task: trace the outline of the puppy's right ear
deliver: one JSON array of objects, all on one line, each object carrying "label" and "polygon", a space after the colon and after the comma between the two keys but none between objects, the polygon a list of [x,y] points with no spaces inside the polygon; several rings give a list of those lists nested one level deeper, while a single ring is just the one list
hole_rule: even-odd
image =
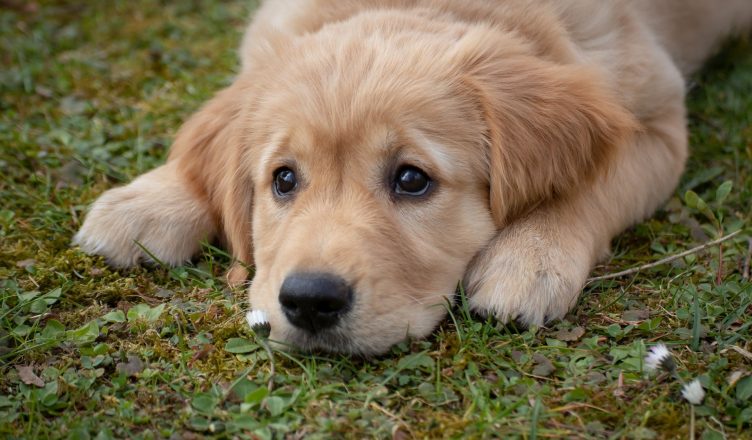
[{"label": "puppy's right ear", "polygon": [[243,142],[243,115],[251,100],[251,84],[239,78],[229,87],[221,91],[188,120],[179,130],[169,155],[168,162],[176,162],[179,170],[191,189],[197,196],[206,200],[223,238],[235,261],[227,275],[230,284],[239,284],[249,276],[245,266],[252,264],[251,219],[252,195],[252,184],[248,175],[239,167],[246,148]]},{"label": "puppy's right ear", "polygon": [[529,45],[511,33],[489,28],[478,27],[461,38],[448,56],[458,68],[457,79],[471,90],[487,126],[484,134],[489,165],[489,202],[492,214],[499,228],[539,203],[571,191],[581,183],[608,169],[609,163],[616,150],[640,128],[634,116],[626,109],[594,68],[574,63],[566,64],[552,61],[537,55]]}]

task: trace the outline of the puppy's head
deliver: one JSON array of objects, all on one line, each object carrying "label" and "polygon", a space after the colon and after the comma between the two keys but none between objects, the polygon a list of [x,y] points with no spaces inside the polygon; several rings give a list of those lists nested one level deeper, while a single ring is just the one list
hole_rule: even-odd
[{"label": "puppy's head", "polygon": [[630,120],[585,71],[540,60],[515,38],[489,30],[490,36],[444,26],[443,31],[412,25],[396,30],[393,24],[369,28],[368,23],[336,25],[278,47],[262,70],[247,72],[256,83],[233,120],[235,160],[226,167],[222,213],[229,239],[237,256],[251,249],[251,242],[241,231],[252,233],[253,258],[257,269],[250,289],[251,305],[270,314],[272,339],[303,348],[370,354],[382,352],[406,337],[424,337],[439,323],[470,261],[506,222],[533,204],[564,192],[604,163],[610,149],[625,132]]}]

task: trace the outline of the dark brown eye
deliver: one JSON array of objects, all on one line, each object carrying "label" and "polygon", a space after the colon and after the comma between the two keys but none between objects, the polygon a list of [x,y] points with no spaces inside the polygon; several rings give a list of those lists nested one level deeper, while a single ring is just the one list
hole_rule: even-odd
[{"label": "dark brown eye", "polygon": [[394,192],[399,195],[416,196],[421,196],[427,193],[431,184],[431,180],[425,172],[414,166],[402,166],[396,172],[394,186]]},{"label": "dark brown eye", "polygon": [[295,190],[297,186],[297,179],[294,172],[290,168],[282,167],[274,171],[274,179],[273,184],[274,192],[279,196],[284,196]]}]

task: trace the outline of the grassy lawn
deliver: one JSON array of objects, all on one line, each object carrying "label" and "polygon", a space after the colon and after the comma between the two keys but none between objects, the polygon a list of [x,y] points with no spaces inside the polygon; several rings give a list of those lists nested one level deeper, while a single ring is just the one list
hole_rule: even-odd
[{"label": "grassy lawn", "polygon": [[646,349],[661,341],[672,349],[683,381],[699,377],[708,395],[695,410],[698,439],[752,438],[752,284],[744,276],[752,218],[752,44],[733,42],[694,82],[690,97],[693,155],[677,195],[654,218],[629,230],[614,241],[614,257],[594,274],[601,275],[652,262],[741,229],[741,233],[723,244],[635,275],[590,284],[573,314],[550,328],[522,330],[473,317],[459,305],[429,340],[400,344],[385,356],[368,361],[338,356],[275,353],[276,372],[273,392],[266,389],[272,363],[242,319],[247,305],[243,291],[228,289],[221,278],[229,260],[210,246],[196,264],[171,270],[158,267],[118,272],[68,246],[89,205],[99,194],[161,163],[179,123],[232,78],[237,62],[235,53],[252,0],[186,0],[78,1],[0,2],[0,438],[183,438],[215,437],[365,438],[505,437],[534,438],[688,438],[691,406],[682,399],[680,382],[667,374],[649,375],[643,366]]}]

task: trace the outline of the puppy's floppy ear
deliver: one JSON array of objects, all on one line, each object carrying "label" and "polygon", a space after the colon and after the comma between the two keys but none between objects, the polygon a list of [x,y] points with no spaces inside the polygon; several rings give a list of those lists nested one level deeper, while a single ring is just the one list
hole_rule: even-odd
[{"label": "puppy's floppy ear", "polygon": [[487,127],[486,138],[489,166],[490,207],[497,226],[502,226],[534,205],[556,195],[563,194],[607,167],[609,156],[638,128],[635,119],[607,89],[593,69],[573,64],[560,64],[535,55],[532,49],[512,35],[496,30],[487,30],[468,33],[460,39],[451,55],[464,84],[472,90]]},{"label": "puppy's floppy ear", "polygon": [[251,86],[239,78],[235,83],[220,92],[207,103],[182,126],[177,135],[167,161],[176,161],[180,171],[196,195],[208,201],[212,216],[218,225],[235,261],[228,274],[228,280],[233,285],[245,280],[248,274],[243,265],[252,264],[251,220],[252,186],[250,179],[241,168],[244,151],[242,123],[245,109],[250,101]]}]

